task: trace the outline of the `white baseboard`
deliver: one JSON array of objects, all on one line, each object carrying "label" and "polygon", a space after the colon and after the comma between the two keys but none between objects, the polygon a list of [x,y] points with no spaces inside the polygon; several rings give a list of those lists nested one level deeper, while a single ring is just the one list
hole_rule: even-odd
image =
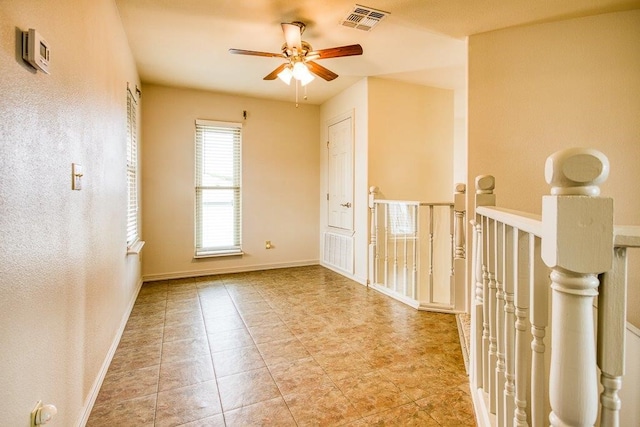
[{"label": "white baseboard", "polygon": [[[460,317],[456,314],[456,323],[458,331],[460,344],[464,363],[465,369],[468,377],[469,375],[469,349],[466,342],[464,338],[464,332],[462,322],[460,321]],[[469,339],[470,342],[470,336]]]},{"label": "white baseboard", "polygon": [[471,395],[474,406],[476,418],[477,425],[480,427],[490,427],[495,426],[495,416],[489,412],[488,407],[488,399],[486,394],[480,389],[476,389],[471,385]]},{"label": "white baseboard", "polygon": [[248,265],[244,266],[221,268],[208,269],[204,270],[173,272],[143,275],[143,281],[146,282],[184,278],[198,277],[212,275],[247,272],[265,270],[284,268],[300,267],[304,266],[319,265],[319,260],[315,259],[281,263],[263,264]]},{"label": "white baseboard", "polygon": [[136,286],[136,290],[134,293],[122,318],[118,329],[107,354],[100,369],[99,373],[92,386],[89,394],[85,403],[82,417],[76,425],[79,427],[84,427],[88,421],[92,410],[101,387],[111,362],[116,351],[123,333],[132,310],[143,283],[143,279],[140,279]]},{"label": "white baseboard", "polygon": [[406,297],[388,289],[384,286],[376,284],[371,284],[370,287],[383,294],[391,298],[399,301],[417,310],[420,306],[420,303],[417,301],[408,297]]},{"label": "white baseboard", "polygon": [[346,271],[336,267],[330,264],[320,261],[319,264],[323,267],[333,271],[358,283],[365,286],[367,285],[367,279],[365,278],[359,277]]}]

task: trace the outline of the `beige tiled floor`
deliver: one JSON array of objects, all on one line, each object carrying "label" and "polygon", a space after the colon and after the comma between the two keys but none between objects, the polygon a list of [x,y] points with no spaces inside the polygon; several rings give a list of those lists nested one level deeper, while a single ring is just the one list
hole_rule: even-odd
[{"label": "beige tiled floor", "polygon": [[473,426],[475,422],[454,316],[417,311],[321,267],[298,268],[147,283],[143,286],[94,406],[88,426],[308,426],[346,425],[351,426],[394,425],[429,426]]}]

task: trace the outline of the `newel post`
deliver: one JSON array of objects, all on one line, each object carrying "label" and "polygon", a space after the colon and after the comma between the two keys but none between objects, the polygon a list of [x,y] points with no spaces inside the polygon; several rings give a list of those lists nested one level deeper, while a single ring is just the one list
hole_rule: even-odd
[{"label": "newel post", "polygon": [[369,239],[368,262],[369,264],[367,286],[371,283],[376,283],[377,279],[378,254],[377,249],[377,215],[375,203],[375,198],[378,191],[378,187],[372,186],[369,188],[368,205],[370,212],[370,230]]},{"label": "newel post", "polygon": [[[466,259],[466,247],[465,238],[466,230],[464,224],[464,219],[466,211],[466,205],[465,201],[466,197],[466,185],[462,183],[458,183],[455,187],[454,202],[453,211],[454,209],[454,259]],[[460,275],[464,276],[464,272]]]},{"label": "newel post", "polygon": [[454,201],[452,209],[453,217],[451,222],[452,232],[452,263],[451,261],[452,273],[451,287],[450,294],[455,297],[453,302],[456,307],[467,306],[465,297],[466,277],[466,253],[467,253],[465,220],[466,212],[466,185],[462,183],[458,183],[455,187]]},{"label": "newel post", "polygon": [[542,259],[551,270],[552,307],[551,328],[551,359],[549,389],[551,412],[549,419],[552,426],[593,426],[596,421],[598,410],[598,384],[596,374],[596,350],[594,334],[593,299],[598,293],[598,274],[609,270],[612,264],[613,244],[613,199],[599,197],[600,190],[599,185],[607,179],[609,171],[609,162],[605,155],[594,149],[575,148],[557,152],[548,158],[545,165],[545,179],[551,186],[551,195],[543,197],[542,216],[543,229],[542,244]]},{"label": "newel post", "polygon": [[[478,388],[482,388],[489,391],[489,306],[489,280],[484,250],[487,236],[483,228],[483,217],[476,213],[475,218],[471,223],[474,231],[472,244],[473,248],[472,263],[474,282],[471,304],[472,319],[471,342],[475,349],[471,366],[474,384]],[[495,185],[495,178],[490,175],[477,176],[475,182],[475,207],[484,206],[495,206],[495,196],[493,192]]]}]

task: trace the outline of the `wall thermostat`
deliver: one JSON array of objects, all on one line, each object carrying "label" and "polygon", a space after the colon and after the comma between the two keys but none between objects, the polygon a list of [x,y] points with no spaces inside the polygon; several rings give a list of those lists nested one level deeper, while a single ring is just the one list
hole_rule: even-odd
[{"label": "wall thermostat", "polygon": [[50,52],[49,45],[34,28],[22,33],[22,55],[24,59],[37,69],[49,74],[48,65],[49,67]]}]

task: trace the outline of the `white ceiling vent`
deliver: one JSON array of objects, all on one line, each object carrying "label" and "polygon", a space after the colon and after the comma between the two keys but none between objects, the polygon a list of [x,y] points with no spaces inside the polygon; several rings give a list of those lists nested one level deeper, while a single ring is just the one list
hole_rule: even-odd
[{"label": "white ceiling vent", "polygon": [[341,23],[344,26],[365,31],[370,31],[385,17],[390,14],[387,12],[381,11],[369,7],[356,4],[352,10]]}]

